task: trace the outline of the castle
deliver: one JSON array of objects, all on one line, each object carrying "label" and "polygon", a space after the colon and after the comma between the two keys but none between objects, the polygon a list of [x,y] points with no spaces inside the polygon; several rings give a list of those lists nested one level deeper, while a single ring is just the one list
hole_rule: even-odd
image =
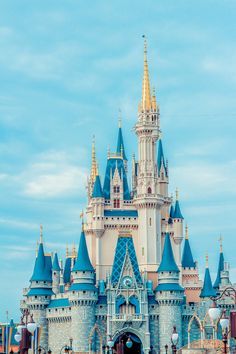
[{"label": "castle", "polygon": [[[204,283],[199,278],[198,266],[193,257],[189,240],[188,229],[184,224],[178,193],[174,201],[168,192],[169,174],[167,161],[164,156],[164,151],[160,131],[160,114],[154,91],[150,90],[150,85],[147,55],[147,45],[145,41],[144,50],[144,68],[141,100],[138,107],[138,116],[134,128],[138,143],[138,158],[132,157],[132,189],[128,182],[128,161],[120,122],[118,132],[117,148],[115,154],[108,151],[107,162],[103,187],[99,175],[94,142],[92,148],[92,158],[91,171],[87,187],[88,201],[77,252],[74,247],[71,253],[67,252],[64,262],[59,261],[57,253],[53,255],[44,252],[42,231],[29,287],[24,290],[20,309],[29,308],[40,328],[40,344],[56,353],[71,339],[74,353],[103,353],[108,341],[112,339],[116,353],[164,353],[165,345],[171,346],[171,337],[174,324],[179,335],[178,348],[195,340],[220,336],[218,328],[214,328],[207,314],[207,310],[211,302],[210,298],[215,296],[230,283],[228,265],[224,260],[223,252],[221,247],[216,281],[212,284],[207,262]],[[221,306],[229,309],[235,307],[231,298],[221,300]],[[131,349],[126,345],[127,341],[132,342]]]}]

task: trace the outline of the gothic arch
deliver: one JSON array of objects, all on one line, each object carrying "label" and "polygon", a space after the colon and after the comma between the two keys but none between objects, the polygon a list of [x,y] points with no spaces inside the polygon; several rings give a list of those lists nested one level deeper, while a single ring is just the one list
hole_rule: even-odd
[{"label": "gothic arch", "polygon": [[133,294],[133,296],[132,294],[129,298],[129,303],[135,307],[135,312],[136,314],[140,314],[140,304],[139,300],[137,296]]},{"label": "gothic arch", "polygon": [[102,333],[98,325],[96,323],[93,328],[91,330],[89,336],[89,354],[93,353],[91,351],[91,350],[93,338],[94,334],[98,334],[100,344],[100,348],[99,353],[102,354],[103,352],[103,340]]},{"label": "gothic arch", "polygon": [[123,334],[127,332],[131,333],[135,335],[139,338],[141,342],[143,347],[145,347],[145,339],[144,334],[140,331],[136,329],[128,327],[126,327],[119,330],[118,330],[114,333],[113,338],[113,340],[115,343],[117,339]]},{"label": "gothic arch", "polygon": [[200,331],[203,331],[203,327],[202,323],[200,319],[197,315],[195,311],[189,322],[188,327],[188,332],[192,331],[191,330],[192,325],[194,320],[196,320],[199,325],[200,329]]}]

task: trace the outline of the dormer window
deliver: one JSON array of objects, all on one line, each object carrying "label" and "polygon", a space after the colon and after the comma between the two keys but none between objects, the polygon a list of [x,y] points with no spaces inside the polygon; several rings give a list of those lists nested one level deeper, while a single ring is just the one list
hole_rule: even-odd
[{"label": "dormer window", "polygon": [[114,190],[113,188],[114,193],[120,193],[120,186],[114,186]]},{"label": "dormer window", "polygon": [[114,208],[120,208],[120,199],[114,199]]}]

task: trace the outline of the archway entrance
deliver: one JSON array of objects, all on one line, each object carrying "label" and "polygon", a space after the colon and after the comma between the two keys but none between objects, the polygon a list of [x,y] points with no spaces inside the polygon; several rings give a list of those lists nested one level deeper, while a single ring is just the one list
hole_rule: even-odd
[{"label": "archway entrance", "polygon": [[138,336],[135,335],[135,334],[128,332],[126,332],[122,334],[116,339],[114,347],[117,354],[139,354],[143,353],[142,349],[142,345],[141,341]]}]

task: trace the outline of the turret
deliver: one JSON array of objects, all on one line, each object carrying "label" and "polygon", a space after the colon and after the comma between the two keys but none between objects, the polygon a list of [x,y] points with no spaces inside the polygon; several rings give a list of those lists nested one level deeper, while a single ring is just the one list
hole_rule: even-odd
[{"label": "turret", "polygon": [[52,291],[53,289],[54,294],[58,294],[60,291],[60,269],[58,257],[57,252],[55,252],[53,261],[52,270],[52,278],[53,286]]},{"label": "turret", "polygon": [[160,347],[161,351],[164,351],[164,347],[170,340],[174,325],[177,325],[177,330],[179,334],[179,345],[181,348],[182,338],[182,327],[181,306],[183,302],[184,290],[180,285],[179,280],[179,275],[180,271],[175,261],[175,260],[171,244],[170,234],[166,232],[164,247],[162,255],[162,259],[160,265],[158,269],[158,285],[155,290],[156,294],[156,300],[159,305],[159,320],[160,326],[159,331]]},{"label": "turret", "polygon": [[179,193],[177,189],[176,192],[176,198],[174,210],[173,219],[172,217],[173,222],[174,242],[174,252],[176,261],[179,267],[181,266],[181,246],[183,239],[183,224],[184,218],[181,212],[179,200]]},{"label": "turret", "polygon": [[199,295],[200,295],[201,290],[202,286],[202,282],[199,279],[199,274],[198,269],[197,262],[194,261],[190,245],[189,238],[189,234],[188,227],[186,224],[185,231],[185,239],[182,257],[182,284],[185,290],[186,300],[187,303],[195,303],[200,301]]},{"label": "turret", "polygon": [[30,310],[34,317],[35,322],[39,324],[42,329],[41,336],[40,344],[45,347],[47,347],[48,339],[48,332],[46,318],[46,308],[50,301],[51,296],[53,295],[52,286],[52,264],[50,255],[45,255],[43,246],[42,225],[40,228],[40,242],[33,272],[30,282],[31,283],[27,295],[27,306]]},{"label": "turret", "polygon": [[89,257],[85,236],[84,229],[82,230],[79,242],[78,255],[72,271],[72,278],[73,282],[69,289],[69,299],[72,305],[71,311],[72,321],[73,325],[71,329],[71,335],[73,339],[73,350],[76,352],[90,352],[88,337],[95,323],[95,305],[97,301],[98,294],[95,285],[95,272]]},{"label": "turret", "polygon": [[162,141],[163,140],[159,139],[158,150],[157,165],[159,181],[160,194],[167,198],[168,195],[168,174],[167,165],[164,156]]},{"label": "turret", "polygon": [[209,268],[208,259],[208,254],[206,257],[206,264],[204,280],[203,287],[201,291],[200,297],[203,298],[207,298],[214,297],[216,296],[216,292],[213,287],[212,284]]},{"label": "turret", "polygon": [[125,169],[125,170],[127,174],[127,160],[128,160],[126,156],[124,144],[123,137],[122,128],[122,124],[121,115],[119,118],[118,139],[117,140],[117,148],[116,152],[118,156],[119,155],[123,157]]},{"label": "turret", "polygon": [[220,238],[220,251],[218,267],[216,279],[214,285],[214,289],[219,290],[221,283],[221,272],[224,271],[224,258],[222,242],[222,238]]},{"label": "turret", "polygon": [[196,268],[196,264],[193,259],[192,253],[189,241],[188,226],[186,225],[185,239],[183,251],[182,260],[182,267],[185,268],[190,268],[188,269],[194,268],[194,269]]}]

